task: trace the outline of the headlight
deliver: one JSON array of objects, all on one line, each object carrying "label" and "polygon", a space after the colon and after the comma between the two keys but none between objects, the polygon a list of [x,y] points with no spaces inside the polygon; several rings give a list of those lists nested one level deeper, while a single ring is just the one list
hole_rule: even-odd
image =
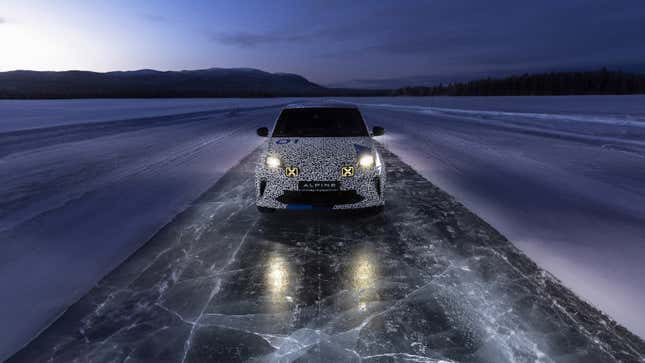
[{"label": "headlight", "polygon": [[374,164],[374,158],[372,155],[368,154],[361,156],[358,161],[360,166],[366,168],[372,167]]},{"label": "headlight", "polygon": [[268,156],[266,160],[266,165],[271,168],[276,168],[280,167],[281,163],[280,159],[274,156]]}]

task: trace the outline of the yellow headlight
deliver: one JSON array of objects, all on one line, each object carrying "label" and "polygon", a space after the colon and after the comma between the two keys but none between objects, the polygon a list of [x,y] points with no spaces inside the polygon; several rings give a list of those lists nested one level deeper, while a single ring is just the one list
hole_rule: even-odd
[{"label": "yellow headlight", "polygon": [[371,155],[368,154],[364,155],[359,158],[359,164],[360,166],[365,168],[372,167],[374,164],[374,157]]},{"label": "yellow headlight", "polygon": [[266,160],[266,163],[268,167],[272,168],[276,168],[280,167],[281,163],[280,159],[274,156],[268,156]]}]

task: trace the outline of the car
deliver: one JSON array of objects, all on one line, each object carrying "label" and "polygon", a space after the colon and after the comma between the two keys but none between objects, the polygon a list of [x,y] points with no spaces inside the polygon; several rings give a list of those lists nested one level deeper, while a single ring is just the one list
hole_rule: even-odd
[{"label": "car", "polygon": [[304,210],[309,209],[361,209],[379,212],[383,209],[386,180],[385,166],[372,137],[384,135],[384,128],[376,126],[370,132],[358,108],[352,105],[292,105],[282,109],[271,132],[267,127],[257,128],[257,135],[268,138],[256,169],[256,204],[259,211],[270,212],[280,209]]}]

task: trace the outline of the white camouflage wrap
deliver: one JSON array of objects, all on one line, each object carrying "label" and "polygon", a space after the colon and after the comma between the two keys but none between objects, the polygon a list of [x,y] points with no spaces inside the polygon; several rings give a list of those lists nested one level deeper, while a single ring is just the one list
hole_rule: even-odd
[{"label": "white camouflage wrap", "polygon": [[[373,207],[384,205],[383,191],[385,184],[385,167],[371,137],[322,137],[276,138],[270,137],[264,147],[264,151],[256,169],[256,181],[257,203],[258,207],[277,208],[291,208],[308,207],[304,205],[289,205],[276,200],[287,191],[299,191],[299,181],[340,181],[340,191],[354,191],[363,199],[359,202],[350,204],[334,204],[332,209],[349,209]],[[358,163],[359,157],[365,154],[371,154],[374,158],[375,162],[373,167],[361,167]],[[266,165],[267,156],[274,156],[281,160],[281,166],[277,168],[271,168]],[[354,176],[348,177],[341,176],[341,170],[342,166],[353,166],[355,171]],[[300,174],[296,177],[288,177],[285,172],[286,166],[297,166]],[[261,184],[264,180],[267,184],[261,194]]]}]

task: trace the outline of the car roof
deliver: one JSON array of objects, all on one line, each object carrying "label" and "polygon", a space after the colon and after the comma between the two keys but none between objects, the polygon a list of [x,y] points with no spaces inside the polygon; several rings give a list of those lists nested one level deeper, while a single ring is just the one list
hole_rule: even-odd
[{"label": "car roof", "polygon": [[349,103],[335,103],[327,102],[325,103],[309,103],[291,104],[284,107],[284,109],[292,109],[313,108],[336,108],[355,109],[359,109],[356,105]]}]

